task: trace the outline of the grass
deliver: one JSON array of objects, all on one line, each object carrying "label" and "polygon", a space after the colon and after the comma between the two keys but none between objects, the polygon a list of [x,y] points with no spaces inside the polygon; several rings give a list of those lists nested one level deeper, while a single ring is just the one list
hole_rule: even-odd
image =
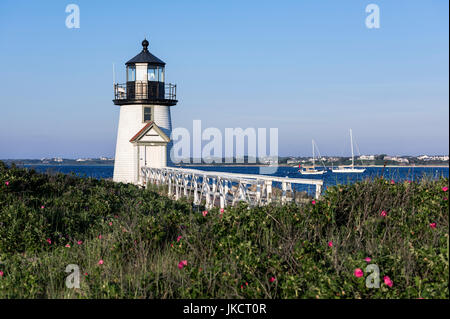
[{"label": "grass", "polygon": [[[212,208],[204,217],[201,208],[187,201],[173,201],[155,191],[107,181],[58,174],[54,175],[40,174],[30,170],[7,167],[0,161],[0,298],[449,298],[448,284],[449,280],[448,191],[448,179],[424,179],[418,182],[393,184],[381,178],[363,181],[350,185],[329,187],[322,198],[314,204],[291,205],[250,208],[243,204],[221,211]],[[368,275],[366,257],[380,269],[380,288],[367,288],[365,282]],[[78,265],[80,272],[80,288],[66,288],[66,266],[70,264]],[[365,275],[358,278],[353,273],[359,267]],[[385,275],[393,281],[392,288],[384,283]],[[187,260],[187,266],[177,267],[182,260]]]}]

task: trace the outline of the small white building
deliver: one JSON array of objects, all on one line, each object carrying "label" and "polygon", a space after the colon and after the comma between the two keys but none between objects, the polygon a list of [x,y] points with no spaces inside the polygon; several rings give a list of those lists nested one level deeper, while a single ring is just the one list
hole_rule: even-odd
[{"label": "small white building", "polygon": [[176,95],[176,85],[165,83],[165,63],[148,51],[149,42],[145,39],[142,43],[143,48],[141,52],[126,63],[126,70],[127,78],[125,84],[114,84],[114,104],[120,106],[120,112],[115,157],[113,180],[117,182],[138,184],[141,167],[145,166],[158,168],[167,166],[171,163],[169,154],[171,146],[170,138],[172,127],[170,111],[170,107],[177,104]]},{"label": "small white building", "polygon": [[417,159],[420,160],[430,160],[428,159],[432,158],[427,155],[420,155],[422,156],[417,156]]},{"label": "small white building", "polygon": [[375,155],[362,155],[357,159],[362,160],[375,160]]},{"label": "small white building", "polygon": [[388,161],[393,161],[395,162],[408,164],[409,162],[409,160],[408,159],[396,156],[385,156],[384,155],[383,160]]}]

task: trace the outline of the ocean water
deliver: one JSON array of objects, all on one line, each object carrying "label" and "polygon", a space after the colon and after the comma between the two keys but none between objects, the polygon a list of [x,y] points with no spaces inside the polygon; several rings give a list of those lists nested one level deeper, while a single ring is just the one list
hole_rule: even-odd
[{"label": "ocean water", "polygon": [[[368,167],[364,173],[332,173],[331,170],[322,175],[301,175],[298,171],[297,167],[282,166],[277,168],[276,172],[270,175],[281,177],[315,179],[321,179],[324,181],[323,188],[340,184],[349,184],[369,178],[371,179],[383,176],[386,179],[393,180],[399,182],[408,180],[413,181],[417,181],[423,178],[438,179],[441,177],[449,177],[449,167],[387,167],[383,169],[382,167]],[[215,171],[248,174],[259,174],[259,167],[252,167],[236,166],[232,167],[226,166],[220,166],[208,167],[202,166],[194,167],[190,166],[189,168],[193,168],[201,170]],[[310,194],[313,194],[316,186],[308,185],[294,184],[295,191],[305,191]],[[280,187],[279,183],[274,183],[274,186]]]},{"label": "ocean water", "polygon": [[34,169],[38,172],[43,173],[55,173],[72,174],[81,177],[89,177],[101,179],[107,179],[113,177],[113,166],[105,165],[41,165],[26,164],[22,165],[16,165],[19,167],[24,167],[30,169]]},{"label": "ocean water", "polygon": [[[330,171],[323,175],[311,175],[303,176],[299,173],[297,168],[287,167],[279,167],[275,173],[270,175],[281,177],[317,179],[323,179],[324,183],[324,188],[339,184],[349,184],[369,178],[383,177],[390,180],[397,182],[408,180],[413,181],[417,181],[423,178],[438,179],[441,177],[449,178],[449,167],[387,167],[383,169],[382,167],[368,167],[364,173],[333,173]],[[66,174],[72,174],[82,177],[90,177],[102,179],[112,178],[113,174],[113,166],[99,165],[94,166],[82,165],[78,166],[58,165],[23,165],[27,168],[34,169],[39,172],[50,173],[60,172]],[[188,168],[210,171],[228,172],[246,174],[259,174],[259,167],[255,166],[189,166]],[[296,190],[310,193],[314,193],[314,186],[306,185],[297,185]]]}]

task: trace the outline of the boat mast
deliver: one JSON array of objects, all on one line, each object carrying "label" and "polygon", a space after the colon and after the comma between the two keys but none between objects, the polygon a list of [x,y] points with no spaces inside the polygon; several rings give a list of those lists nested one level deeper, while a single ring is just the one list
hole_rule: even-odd
[{"label": "boat mast", "polygon": [[314,140],[312,140],[312,145],[313,159],[313,169],[315,169],[315,162],[314,147]]},{"label": "boat mast", "polygon": [[350,134],[351,144],[352,160],[352,169],[354,166],[354,155],[353,146],[352,133],[352,129],[350,129]]}]

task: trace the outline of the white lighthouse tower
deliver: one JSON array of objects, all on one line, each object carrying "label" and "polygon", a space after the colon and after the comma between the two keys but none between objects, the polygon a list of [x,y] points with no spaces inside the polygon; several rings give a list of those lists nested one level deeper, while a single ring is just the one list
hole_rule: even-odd
[{"label": "white lighthouse tower", "polygon": [[125,84],[114,84],[114,104],[120,106],[120,112],[116,148],[113,181],[138,184],[141,167],[164,167],[171,163],[169,154],[171,145],[170,136],[172,126],[170,112],[170,107],[176,104],[176,85],[165,83],[165,63],[148,51],[149,42],[145,38],[142,44],[143,48],[141,52],[126,63],[127,78]]}]

